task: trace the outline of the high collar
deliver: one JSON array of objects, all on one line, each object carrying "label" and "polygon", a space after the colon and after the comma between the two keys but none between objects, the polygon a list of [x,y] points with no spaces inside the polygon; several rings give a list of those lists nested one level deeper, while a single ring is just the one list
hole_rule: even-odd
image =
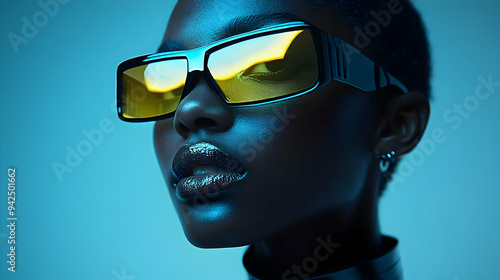
[{"label": "high collar", "polygon": [[[381,256],[376,258],[360,262],[353,266],[340,270],[333,271],[323,275],[307,279],[314,280],[403,280],[403,274],[400,256],[397,248],[398,242],[396,239],[386,236],[382,236],[385,253]],[[243,262],[249,276],[249,280],[262,280],[267,279],[256,274],[248,269],[255,266],[255,260],[251,255],[251,248],[249,248],[244,255]],[[304,278],[290,274],[281,278],[283,279],[296,280]]]}]

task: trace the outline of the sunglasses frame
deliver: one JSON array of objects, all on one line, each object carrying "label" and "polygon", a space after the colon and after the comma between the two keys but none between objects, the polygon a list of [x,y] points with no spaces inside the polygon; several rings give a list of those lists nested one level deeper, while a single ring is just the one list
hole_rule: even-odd
[{"label": "sunglasses frame", "polygon": [[[206,46],[190,50],[174,51],[145,55],[129,59],[119,64],[117,71],[117,107],[119,119],[129,122],[141,122],[162,120],[173,117],[176,111],[158,116],[142,118],[129,118],[124,116],[122,110],[123,74],[126,70],[143,65],[173,59],[185,59],[188,64],[188,72],[180,102],[187,96],[192,89],[193,78],[198,75],[202,75],[212,89],[218,93],[227,106],[234,107],[256,106],[291,99],[306,94],[329,83],[334,80],[347,84],[366,92],[371,92],[390,85],[395,85],[404,93],[409,92],[407,88],[397,79],[345,41],[300,21],[295,21],[264,28],[229,37],[218,41]],[[318,62],[318,79],[314,85],[303,90],[285,95],[263,100],[241,103],[230,103],[221,90],[207,67],[210,54],[225,47],[243,41],[258,37],[294,30],[309,30],[315,43]]]}]

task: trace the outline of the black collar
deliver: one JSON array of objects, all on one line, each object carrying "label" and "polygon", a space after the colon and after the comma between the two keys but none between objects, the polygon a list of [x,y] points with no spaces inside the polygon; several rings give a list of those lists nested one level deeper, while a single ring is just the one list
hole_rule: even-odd
[{"label": "black collar", "polygon": [[[327,274],[309,279],[313,280],[403,280],[403,275],[402,266],[399,253],[397,249],[398,241],[395,239],[387,236],[383,236],[383,242],[386,253],[383,255],[374,259],[363,261],[353,266],[341,270],[333,271]],[[250,271],[248,267],[255,267],[251,264],[254,263],[248,249],[245,254],[243,260],[244,265],[247,270],[250,280],[264,280],[263,278],[259,278]],[[291,275],[282,279],[296,280],[303,279],[295,275]]]}]

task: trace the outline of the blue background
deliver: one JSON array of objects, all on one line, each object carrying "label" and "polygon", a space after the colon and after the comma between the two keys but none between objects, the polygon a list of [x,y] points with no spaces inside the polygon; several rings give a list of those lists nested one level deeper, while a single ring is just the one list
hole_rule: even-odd
[{"label": "blue background", "polygon": [[[43,10],[36,1],[2,1],[0,5],[0,119],[1,179],[0,192],[0,279],[244,279],[245,273],[241,260],[244,248],[206,250],[195,248],[185,239],[156,162],[152,142],[152,124],[130,124],[119,121],[114,110],[116,67],[123,59],[156,51],[175,1],[69,1],[43,23],[43,16],[38,18],[40,27],[26,43],[19,45],[17,53],[8,38],[10,31],[21,36],[24,16],[31,21]],[[431,141],[433,131],[440,128],[447,137],[432,150],[418,150],[405,160],[407,168],[397,173],[404,182],[393,182],[381,200],[382,232],[399,238],[406,279],[496,279],[500,277],[500,233],[499,180],[500,137],[499,126],[500,86],[486,99],[477,103],[458,127],[447,121],[442,115],[455,105],[471,101],[479,82],[478,77],[492,76],[494,81],[500,81],[500,38],[499,1],[440,1],[420,0],[415,2],[427,25],[433,52],[433,84],[432,117],[424,139]],[[17,184],[16,273],[7,272],[7,167],[16,167]],[[53,169],[54,162],[65,164],[69,149],[76,149],[80,146],[88,153],[59,179]],[[81,132],[97,129],[102,121],[110,123],[110,129],[97,144],[84,148],[82,143],[88,138]]]}]

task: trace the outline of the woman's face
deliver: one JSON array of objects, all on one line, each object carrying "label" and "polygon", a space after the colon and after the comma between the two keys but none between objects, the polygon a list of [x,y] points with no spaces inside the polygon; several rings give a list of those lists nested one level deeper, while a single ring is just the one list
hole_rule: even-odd
[{"label": "woman's face", "polygon": [[[373,161],[371,142],[378,110],[374,96],[335,82],[297,98],[263,105],[248,107],[228,107],[217,93],[213,91],[204,79],[194,80],[190,92],[180,104],[174,118],[156,122],[154,133],[156,154],[174,205],[178,213],[186,235],[192,244],[201,247],[221,247],[245,245],[264,239],[293,224],[329,211],[340,211],[351,207],[362,190],[368,170]],[[243,1],[204,1],[186,0],[178,3],[172,15],[164,40],[173,42],[184,49],[191,49],[207,45],[221,39],[232,21],[255,15],[286,12],[339,37],[348,33],[332,16],[331,12],[314,11],[299,1],[273,1],[265,0]],[[251,24],[259,22],[248,20],[245,26],[250,30],[260,28]]]}]

